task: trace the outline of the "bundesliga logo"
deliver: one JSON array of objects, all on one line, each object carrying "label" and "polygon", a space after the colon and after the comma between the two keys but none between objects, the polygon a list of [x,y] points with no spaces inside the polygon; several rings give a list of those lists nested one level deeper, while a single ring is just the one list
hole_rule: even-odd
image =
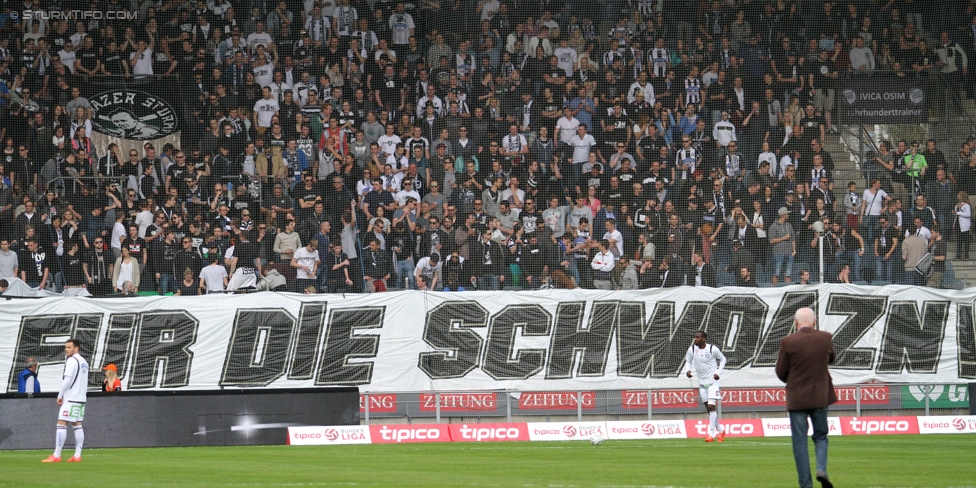
[{"label": "bundesliga logo", "polygon": [[326,439],[332,441],[334,441],[338,439],[338,433],[334,428],[330,428],[325,430],[323,434]]},{"label": "bundesliga logo", "polygon": [[655,429],[654,425],[649,423],[646,423],[641,426],[641,430],[645,436],[652,436],[654,435],[656,430]]},{"label": "bundesliga logo", "polygon": [[967,426],[965,420],[961,418],[956,418],[952,420],[952,425],[957,431],[962,431],[966,430]]},{"label": "bundesliga logo", "polygon": [[567,437],[574,437],[577,435],[577,431],[575,427],[570,425],[568,425],[563,427],[563,432]]}]

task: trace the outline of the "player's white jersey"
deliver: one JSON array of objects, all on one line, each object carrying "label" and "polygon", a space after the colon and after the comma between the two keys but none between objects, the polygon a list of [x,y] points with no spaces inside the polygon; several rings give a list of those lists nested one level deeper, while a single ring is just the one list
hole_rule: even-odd
[{"label": "player's white jersey", "polygon": [[686,354],[686,365],[683,373],[693,369],[698,377],[699,386],[707,386],[717,382],[714,378],[715,373],[722,376],[727,360],[719,348],[707,343],[703,349],[699,349],[693,344]]},{"label": "player's white jersey", "polygon": [[75,354],[67,358],[65,365],[62,384],[57,398],[62,398],[65,402],[84,403],[87,401],[87,396],[89,365],[85,359],[79,354]]}]

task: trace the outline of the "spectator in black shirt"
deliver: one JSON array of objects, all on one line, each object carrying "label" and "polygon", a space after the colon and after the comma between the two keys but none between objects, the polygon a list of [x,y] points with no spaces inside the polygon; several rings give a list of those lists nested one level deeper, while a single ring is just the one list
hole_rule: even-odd
[{"label": "spectator in black shirt", "polygon": [[383,207],[388,211],[392,213],[395,209],[395,202],[391,193],[383,189],[383,180],[379,178],[372,179],[373,186],[373,190],[364,196],[363,206],[362,210],[370,221],[376,214],[377,207]]},{"label": "spectator in black shirt", "polygon": [[155,243],[153,247],[152,258],[152,264],[158,286],[159,293],[163,295],[176,292],[178,285],[175,271],[175,261],[179,249],[175,239],[175,229],[169,228],[164,231],[165,237],[163,241]]},{"label": "spectator in black shirt", "polygon": [[481,242],[469,249],[472,264],[470,281],[474,287],[486,290],[498,290],[505,280],[505,255],[500,245],[491,239],[493,231],[489,228],[483,228]]},{"label": "spectator in black shirt", "polygon": [[85,274],[83,257],[79,252],[80,242],[75,239],[70,239],[66,246],[68,250],[65,256],[61,258],[61,269],[60,274],[62,275],[63,283],[66,288],[81,288],[86,286],[88,282]]},{"label": "spectator in black shirt", "polygon": [[182,237],[180,250],[176,255],[174,261],[174,270],[177,271],[189,269],[193,271],[193,277],[199,276],[202,266],[202,256],[193,248],[193,237],[189,236]]},{"label": "spectator in black shirt", "polygon": [[352,281],[349,269],[350,263],[348,256],[342,250],[342,246],[341,241],[337,240],[330,245],[330,251],[326,259],[323,264],[326,268],[327,278],[326,282],[327,286],[327,291],[331,293],[342,293],[354,290],[354,282]]},{"label": "spectator in black shirt", "polygon": [[33,288],[44,289],[49,279],[49,260],[48,253],[41,249],[36,239],[29,237],[26,241],[26,248],[22,249],[18,254],[18,269],[20,273],[20,279]]},{"label": "spectator in black shirt", "polygon": [[114,261],[109,253],[105,252],[105,239],[102,237],[96,237],[92,240],[91,248],[83,264],[83,268],[88,286],[88,292],[97,297],[106,295],[112,291],[112,281]]},{"label": "spectator in black shirt", "polygon": [[380,244],[379,240],[375,238],[369,241],[369,245],[362,258],[365,267],[364,274],[365,292],[370,293],[386,290],[388,281],[392,272],[388,256],[386,251],[380,249]]}]

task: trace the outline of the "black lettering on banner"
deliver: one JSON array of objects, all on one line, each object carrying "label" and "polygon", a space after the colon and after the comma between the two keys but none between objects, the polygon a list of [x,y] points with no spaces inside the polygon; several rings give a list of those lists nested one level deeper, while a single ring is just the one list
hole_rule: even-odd
[{"label": "black lettering on banner", "polygon": [[[58,364],[63,365],[65,360],[64,351],[65,341],[77,334],[78,315],[72,314],[22,316],[17,342],[8,379],[8,392],[17,392],[17,375],[23,370],[25,362],[28,357],[34,357],[41,366]],[[90,358],[95,342],[93,337],[88,343],[83,342],[83,353]],[[84,322],[87,330],[93,318],[96,322],[101,320],[101,314],[95,314],[91,317],[87,316]],[[84,334],[90,337],[91,333]]]},{"label": "black lettering on banner", "polygon": [[735,370],[747,366],[755,356],[760,335],[762,331],[769,306],[756,295],[742,295],[730,294],[723,296],[712,304],[708,318],[707,327],[709,333],[709,342],[721,348],[727,359],[726,369]]},{"label": "black lettering on banner", "polygon": [[[136,327],[136,320],[140,314],[130,313],[114,313],[108,317],[108,330],[105,334],[105,341],[102,347],[102,366],[113,363],[118,370],[119,378],[126,382],[130,381],[129,368],[129,358],[132,352],[132,337]],[[100,369],[93,365],[92,369]]]},{"label": "black lettering on banner", "polygon": [[[586,302],[570,302],[560,303],[557,308],[555,327],[550,344],[550,353],[546,379],[559,379],[572,378],[575,370],[578,377],[599,377],[604,375],[608,358],[611,339],[616,320],[618,301],[596,301],[592,303],[588,324],[584,324],[583,319]],[[576,360],[578,351],[583,353],[577,369]]]},{"label": "black lettering on banner", "polygon": [[231,338],[228,345],[219,386],[236,387],[264,387],[285,374],[288,364],[287,359],[296,323],[295,317],[283,309],[238,309],[234,320]]},{"label": "black lettering on banner", "polygon": [[480,355],[483,343],[481,336],[471,329],[486,327],[490,313],[479,303],[472,300],[462,302],[446,302],[437,306],[427,314],[423,336],[424,342],[433,347],[436,351],[420,353],[417,366],[433,379],[461,378],[477,367],[480,362]]},{"label": "black lettering on banner", "polygon": [[375,358],[379,350],[380,334],[355,334],[358,329],[376,329],[384,327],[385,306],[344,309],[335,309],[331,311],[328,324],[321,362],[315,380],[315,385],[348,385],[369,384],[372,379],[374,365],[372,361],[357,363],[350,363],[349,359],[366,358]]},{"label": "black lettering on banner", "polygon": [[870,370],[874,364],[876,350],[872,348],[855,348],[854,345],[881,319],[887,307],[887,296],[872,296],[837,294],[832,294],[828,300],[826,314],[831,315],[847,315],[848,317],[833,334],[832,340],[837,358],[830,368],[839,369]]},{"label": "black lettering on banner", "polygon": [[957,342],[958,376],[961,378],[967,378],[972,379],[976,378],[976,317],[974,317],[974,311],[976,311],[976,306],[972,303],[958,305],[957,310]]},{"label": "black lettering on banner", "polygon": [[316,357],[322,337],[327,302],[303,302],[300,308],[299,315],[299,321],[288,379],[293,380],[307,380],[313,378]]},{"label": "black lettering on banner", "polygon": [[905,370],[912,373],[936,373],[941,351],[951,301],[923,301],[922,306],[922,314],[920,318],[916,301],[897,301],[890,304],[876,373],[881,374],[889,373],[898,374]]},{"label": "black lettering on banner", "polygon": [[618,337],[617,342],[618,376],[645,378],[671,378],[679,373],[684,362],[685,352],[691,343],[695,332],[704,326],[710,304],[709,302],[687,302],[680,318],[675,322],[675,302],[660,301],[656,303],[652,316],[645,326],[645,302],[620,302],[618,309]]},{"label": "black lettering on banner", "polygon": [[128,373],[128,364],[136,321],[138,314],[132,313],[119,313],[109,315],[108,329],[104,339],[102,361],[101,365],[92,365],[92,369],[96,370],[107,364],[115,364],[118,369],[117,373],[120,378],[130,379]]},{"label": "black lettering on banner", "polygon": [[548,311],[536,304],[528,305],[508,305],[490,318],[488,333],[488,340],[485,350],[483,370],[495,380],[506,380],[527,379],[544,369],[547,349],[519,349],[513,356],[517,329],[521,327],[523,336],[546,336],[550,334],[552,318]]},{"label": "black lettering on banner", "polygon": [[794,317],[797,309],[808,307],[815,311],[819,309],[818,292],[785,292],[767,330],[762,339],[753,365],[759,367],[774,367],[778,358],[780,341],[795,330]]},{"label": "black lettering on banner", "polygon": [[[91,361],[95,361],[95,353],[103,314],[95,313],[89,314],[77,314],[74,336],[80,340],[82,344],[82,356]],[[88,379],[88,390],[100,390],[104,376],[100,368],[90,364]]]},{"label": "black lettering on banner", "polygon": [[195,344],[200,322],[186,310],[154,311],[140,314],[138,321],[134,356],[129,389],[150,389],[155,387],[158,377],[161,377],[161,388],[173,388],[185,386],[189,383],[189,376],[193,355],[189,348]]}]

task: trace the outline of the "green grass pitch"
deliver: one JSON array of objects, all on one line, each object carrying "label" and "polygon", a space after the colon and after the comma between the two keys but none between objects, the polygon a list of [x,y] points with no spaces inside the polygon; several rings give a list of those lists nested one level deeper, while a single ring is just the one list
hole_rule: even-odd
[{"label": "green grass pitch", "polygon": [[[41,464],[50,451],[0,451],[0,486],[21,487],[39,486],[94,487],[165,486],[259,487],[264,486],[434,486],[563,487],[580,486],[629,487],[797,487],[789,438],[727,439],[723,444],[706,444],[700,440],[612,441],[594,447],[587,442],[513,443],[454,443],[312,447],[269,446],[117,449],[86,449],[81,464]],[[976,435],[928,435],[916,436],[831,437],[829,471],[835,484],[841,487],[976,487]],[[65,461],[73,451],[65,449]]]}]

